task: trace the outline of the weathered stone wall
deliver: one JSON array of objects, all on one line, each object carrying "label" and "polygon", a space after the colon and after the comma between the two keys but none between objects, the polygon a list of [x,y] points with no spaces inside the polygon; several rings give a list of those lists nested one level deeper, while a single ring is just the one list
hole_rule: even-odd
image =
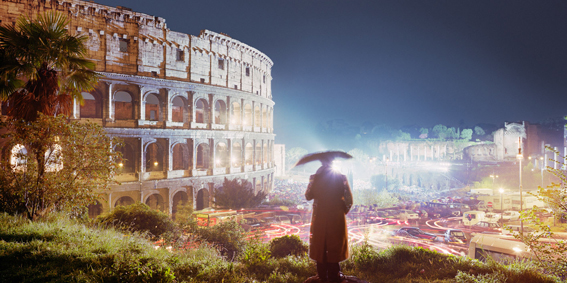
[{"label": "weathered stone wall", "polygon": [[225,178],[242,178],[250,181],[257,190],[271,190],[275,169],[274,155],[273,106],[271,87],[271,60],[259,51],[226,35],[204,30],[197,36],[170,31],[162,18],[136,12],[124,7],[111,7],[83,1],[19,0],[0,0],[0,24],[12,24],[22,15],[34,17],[39,13],[55,10],[68,15],[70,22],[68,29],[71,33],[87,35],[88,58],[96,62],[96,70],[104,76],[94,90],[89,93],[94,99],[85,100],[85,104],[74,103],[72,118],[81,121],[93,121],[103,126],[109,135],[121,137],[126,145],[120,149],[125,157],[116,179],[122,183],[104,195],[96,206],[91,207],[91,217],[114,207],[139,201],[166,212],[174,213],[180,204],[189,202],[196,210],[212,206],[214,188],[219,187]]}]

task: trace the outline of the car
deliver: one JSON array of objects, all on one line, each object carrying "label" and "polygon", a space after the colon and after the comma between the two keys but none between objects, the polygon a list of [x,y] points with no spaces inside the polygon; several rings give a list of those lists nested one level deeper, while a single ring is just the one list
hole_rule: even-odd
[{"label": "car", "polygon": [[456,243],[461,244],[466,243],[468,239],[466,237],[465,233],[460,229],[447,229],[445,233],[443,235],[443,239],[445,243]]},{"label": "car", "polygon": [[502,214],[502,219],[505,220],[513,221],[515,220],[519,220],[520,214],[518,211],[504,211]]},{"label": "car", "polygon": [[400,219],[404,219],[409,220],[419,219],[419,215],[416,213],[410,210],[399,210],[398,213],[397,217]]},{"label": "car", "polygon": [[437,237],[437,235],[430,233],[425,232],[420,229],[421,228],[415,227],[401,227],[401,228],[392,232],[393,237],[394,236],[399,236],[411,238],[431,240],[435,240]]},{"label": "car", "polygon": [[241,220],[241,224],[242,228],[246,231],[254,231],[259,229],[263,227],[265,225],[261,221],[256,218],[245,218]]},{"label": "car", "polygon": [[499,222],[501,218],[501,214],[497,213],[489,212],[484,214],[484,221],[489,222],[495,223]]},{"label": "car", "polygon": [[468,227],[471,227],[469,228],[471,232],[480,233],[500,233],[501,231],[501,226],[497,223],[488,222],[484,221],[481,221],[477,223]]}]

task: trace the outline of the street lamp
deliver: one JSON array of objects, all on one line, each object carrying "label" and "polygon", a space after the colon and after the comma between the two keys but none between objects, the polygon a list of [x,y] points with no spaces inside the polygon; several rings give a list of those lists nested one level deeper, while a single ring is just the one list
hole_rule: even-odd
[{"label": "street lamp", "polygon": [[[522,162],[523,156],[521,153],[521,145],[519,148],[519,153],[517,156],[517,157],[519,161],[519,182],[520,202],[520,213],[523,209],[523,205],[522,186]],[[523,234],[523,221],[520,217],[520,232],[522,236]],[[520,139],[520,146],[521,144],[521,137]]]},{"label": "street lamp", "polygon": [[540,158],[541,163],[540,161],[541,175],[541,187],[543,188],[544,185],[543,180],[543,175],[544,165],[543,161],[544,159],[545,158],[541,157]]},{"label": "street lamp", "polygon": [[500,188],[499,190],[500,194],[500,198],[501,208],[500,213],[501,215],[500,220],[501,226],[503,223],[503,192],[504,192],[503,188]]},{"label": "street lamp", "polygon": [[490,176],[492,179],[492,188],[494,192],[494,186],[495,178],[498,178],[499,176],[493,173],[493,174],[490,175]]}]

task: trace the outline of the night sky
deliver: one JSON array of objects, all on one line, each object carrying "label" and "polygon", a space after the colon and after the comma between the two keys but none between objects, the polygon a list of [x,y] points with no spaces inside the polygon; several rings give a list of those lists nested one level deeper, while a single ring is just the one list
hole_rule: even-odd
[{"label": "night sky", "polygon": [[534,122],[567,115],[567,1],[516,1],[476,0],[472,1],[376,0],[363,1],[301,0],[208,0],[204,1],[94,0],[98,3],[113,6],[121,5],[143,13],[163,17],[171,30],[197,35],[204,29],[224,33],[265,53],[274,61],[272,88],[275,104],[274,124],[277,143],[285,143],[288,148],[306,144],[317,123],[340,118],[354,125],[360,125],[365,121],[397,127],[413,124],[429,128],[436,124],[473,126],[479,123],[500,124],[524,120]]}]

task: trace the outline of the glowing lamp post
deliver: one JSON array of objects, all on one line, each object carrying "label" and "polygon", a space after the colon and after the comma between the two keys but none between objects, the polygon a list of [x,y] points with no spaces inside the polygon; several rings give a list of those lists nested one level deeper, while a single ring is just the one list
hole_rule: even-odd
[{"label": "glowing lamp post", "polygon": [[[517,157],[519,161],[519,182],[520,202],[520,213],[523,209],[523,205],[522,186],[522,158],[523,160],[521,141],[521,137],[519,137],[519,142],[518,153]],[[522,236],[523,234],[523,221],[520,217],[520,232]]]},{"label": "glowing lamp post", "polygon": [[500,222],[502,225],[503,221],[503,192],[504,192],[503,188],[501,188],[499,189],[500,195],[500,200],[501,206],[500,215],[501,213]]}]

